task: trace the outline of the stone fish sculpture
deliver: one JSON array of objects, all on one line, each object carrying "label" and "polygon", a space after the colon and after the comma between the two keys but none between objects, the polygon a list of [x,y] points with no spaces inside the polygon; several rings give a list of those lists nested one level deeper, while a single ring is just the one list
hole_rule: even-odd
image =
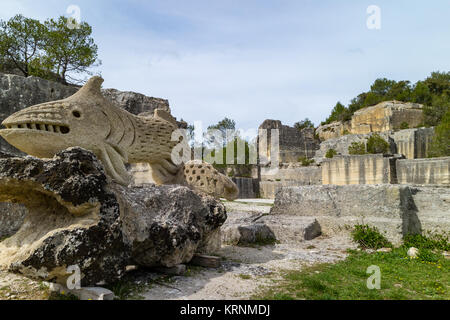
[{"label": "stone fish sculpture", "polygon": [[172,133],[178,129],[174,118],[168,113],[162,110],[156,110],[153,117],[136,116],[114,105],[101,94],[103,79],[97,76],[91,78],[77,93],[65,99],[29,107],[13,114],[1,123],[6,129],[0,130],[0,135],[9,143],[20,150],[38,158],[51,158],[57,153],[68,148],[78,146],[91,151],[101,160],[108,175],[119,184],[128,185],[132,180],[125,166],[126,163],[147,163],[151,166],[153,179],[158,184],[180,184],[216,197],[223,197],[229,200],[237,199],[239,190],[232,180],[215,170],[211,165],[201,161],[192,161],[176,166],[172,160],[172,150],[180,141],[172,141]]}]

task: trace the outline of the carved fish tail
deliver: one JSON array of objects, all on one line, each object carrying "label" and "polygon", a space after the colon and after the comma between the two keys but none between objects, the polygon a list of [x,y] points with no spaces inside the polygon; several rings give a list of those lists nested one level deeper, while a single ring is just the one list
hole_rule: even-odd
[{"label": "carved fish tail", "polygon": [[216,197],[222,197],[228,200],[235,200],[238,196],[239,190],[235,183],[229,178],[219,172],[211,165],[202,161],[196,160],[187,162],[178,172],[174,183],[178,184],[185,185],[195,190],[197,190]]}]

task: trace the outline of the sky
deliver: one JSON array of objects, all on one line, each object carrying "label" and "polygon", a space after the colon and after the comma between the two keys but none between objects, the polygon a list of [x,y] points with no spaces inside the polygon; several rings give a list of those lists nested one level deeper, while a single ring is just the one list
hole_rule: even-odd
[{"label": "sky", "polygon": [[[309,117],[317,126],[327,117],[338,100],[345,104],[360,93],[368,90],[376,78],[417,81],[424,79],[433,71],[450,71],[450,0],[417,1],[413,0],[188,0],[78,0],[0,0],[0,19],[5,20],[19,13],[42,21],[62,15],[71,16],[66,10],[72,5],[79,6],[81,19],[93,26],[93,37],[98,47],[102,65],[91,70],[102,75],[105,80],[103,87],[142,93],[146,95],[168,99],[174,116],[190,123],[201,120],[205,127],[227,117],[235,120],[238,128],[246,130],[257,128],[265,119],[281,120],[286,126]],[[373,5],[379,8],[379,16],[367,8]],[[379,23],[379,28],[368,27],[368,21]]]}]

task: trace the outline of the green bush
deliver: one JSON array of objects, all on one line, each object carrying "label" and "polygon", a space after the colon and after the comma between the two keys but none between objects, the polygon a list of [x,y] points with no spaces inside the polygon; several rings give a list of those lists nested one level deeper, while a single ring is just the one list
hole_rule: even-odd
[{"label": "green bush", "polygon": [[390,149],[390,144],[377,134],[374,134],[368,139],[367,144],[367,152],[370,154],[383,154],[387,153]]},{"label": "green bush", "polygon": [[364,142],[354,142],[349,146],[348,151],[350,155],[363,155],[367,153],[366,151],[366,147]]},{"label": "green bush", "polygon": [[299,157],[298,162],[299,162],[303,165],[301,166],[309,166],[315,162],[315,160],[313,159],[309,159],[306,157]]},{"label": "green bush", "polygon": [[336,155],[337,155],[337,151],[333,149],[329,149],[326,153],[325,157],[326,155],[326,159],[327,158],[331,159],[332,158]]},{"label": "green bush", "polygon": [[408,248],[411,247],[415,247],[421,249],[439,250],[443,250],[448,251],[450,248],[449,235],[445,233],[440,234],[438,233],[433,233],[429,232],[424,234],[411,234],[403,236],[403,246]]},{"label": "green bush", "polygon": [[380,233],[376,227],[372,227],[368,225],[355,225],[351,233],[353,239],[361,248],[366,249],[378,249],[387,247],[392,248],[392,244]]},{"label": "green bush", "polygon": [[406,122],[402,122],[400,126],[401,131],[402,130],[409,129],[409,124]]},{"label": "green bush", "polygon": [[433,157],[443,157],[450,156],[450,109],[444,116],[441,123],[435,128],[435,134],[428,153],[428,157],[432,158]]}]

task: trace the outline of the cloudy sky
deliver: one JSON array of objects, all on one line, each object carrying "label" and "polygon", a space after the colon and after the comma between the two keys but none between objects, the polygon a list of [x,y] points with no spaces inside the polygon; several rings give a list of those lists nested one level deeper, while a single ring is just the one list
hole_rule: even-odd
[{"label": "cloudy sky", "polygon": [[[67,9],[71,4],[80,7],[82,20],[93,26],[93,36],[99,47],[99,56],[103,63],[96,71],[101,73],[105,80],[104,87],[140,92],[147,95],[169,99],[173,114],[191,123],[201,120],[205,126],[227,117],[234,118],[241,129],[257,128],[264,119],[277,119],[290,125],[307,117],[317,124],[326,118],[337,101],[347,103],[360,92],[368,90],[370,85],[376,78],[385,77],[396,80],[410,80],[414,82],[423,79],[433,71],[450,71],[450,0],[417,1],[413,0],[195,0],[77,0],[0,0],[0,19],[8,19],[18,13],[43,20],[67,14]],[[381,11],[381,29],[369,29],[367,7],[377,5]]]}]

